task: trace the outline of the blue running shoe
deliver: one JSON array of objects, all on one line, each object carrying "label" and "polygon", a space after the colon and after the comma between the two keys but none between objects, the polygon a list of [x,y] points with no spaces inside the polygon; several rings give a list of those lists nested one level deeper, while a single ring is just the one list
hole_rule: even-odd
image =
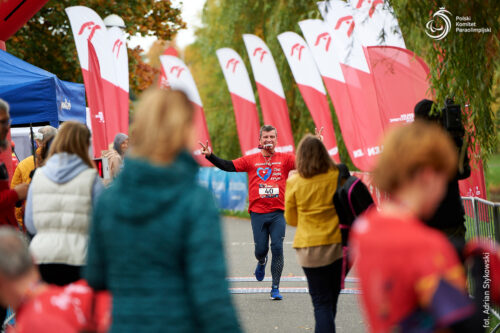
[{"label": "blue running shoe", "polygon": [[257,281],[261,281],[264,279],[265,275],[265,269],[267,262],[267,256],[263,265],[258,262],[254,273],[255,276]]},{"label": "blue running shoe", "polygon": [[271,289],[270,298],[272,300],[282,300],[283,298],[279,291],[279,289],[274,287]]}]

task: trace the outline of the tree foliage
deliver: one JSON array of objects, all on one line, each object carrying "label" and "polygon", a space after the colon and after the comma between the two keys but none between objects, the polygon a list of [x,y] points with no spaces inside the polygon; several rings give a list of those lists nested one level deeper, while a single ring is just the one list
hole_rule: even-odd
[{"label": "tree foliage", "polygon": [[[483,158],[487,158],[490,153],[496,151],[498,126],[495,122],[495,115],[498,111],[498,105],[494,101],[499,97],[498,72],[500,65],[499,41],[500,33],[500,2],[493,0],[482,0],[456,1],[452,0],[430,1],[390,0],[399,21],[400,26],[408,48],[414,51],[426,61],[431,70],[430,83],[438,105],[443,105],[446,97],[454,97],[456,103],[463,105],[470,104],[470,111],[469,118],[465,120],[467,128],[472,131],[472,135],[481,145]],[[441,40],[434,40],[425,33],[426,23],[431,20],[434,12],[438,11],[442,6],[451,13],[451,28],[447,36]],[[456,30],[456,20],[457,16],[463,17],[468,16],[471,22],[475,22],[477,28],[490,28],[491,32],[484,33],[462,32]],[[442,25],[438,18],[434,18],[437,26]],[[495,84],[495,71],[497,83]]]},{"label": "tree foliage", "polygon": [[[34,17],[7,42],[7,51],[30,63],[52,72],[62,79],[75,82],[82,82],[81,70],[69,21],[64,9],[70,6],[82,5],[82,1],[74,0],[50,0]],[[161,39],[170,40],[177,31],[185,26],[180,16],[180,9],[172,7],[171,0],[153,1],[132,0],[128,1],[106,0],[87,0],[83,5],[93,9],[103,18],[111,14],[116,14],[122,17],[126,25],[125,31],[131,35],[138,33],[143,36],[148,35],[154,35]],[[142,60],[141,48],[129,49],[130,77],[130,82],[132,93],[138,93],[151,85],[157,72]]]},{"label": "tree foliage", "polygon": [[[265,41],[269,47],[276,63],[282,82],[289,110],[293,134],[296,144],[305,133],[314,133],[314,123],[295,83],[290,69],[277,38],[280,33],[287,31],[300,32],[298,21],[310,18],[320,18],[320,14],[314,1],[292,1],[240,0],[236,1],[220,0],[207,0],[202,15],[203,26],[196,31],[197,41],[185,50],[185,60],[191,70],[200,91],[201,98],[204,104],[208,126],[215,152],[226,158],[235,158],[241,155],[237,137],[235,119],[230,95],[215,53],[217,49],[225,47],[233,48],[243,59],[251,77],[251,69],[242,38],[243,34],[248,33],[257,35]],[[341,148],[340,153],[344,160],[349,159],[345,148]],[[251,79],[257,102],[256,86]],[[340,132],[337,125],[336,131],[339,142]]]}]

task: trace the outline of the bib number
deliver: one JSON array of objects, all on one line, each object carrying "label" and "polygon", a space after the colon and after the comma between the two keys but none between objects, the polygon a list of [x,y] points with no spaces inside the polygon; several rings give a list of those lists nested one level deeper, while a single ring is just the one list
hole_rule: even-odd
[{"label": "bib number", "polygon": [[277,187],[271,187],[267,188],[259,188],[259,195],[263,196],[272,195],[279,195],[279,188]]}]

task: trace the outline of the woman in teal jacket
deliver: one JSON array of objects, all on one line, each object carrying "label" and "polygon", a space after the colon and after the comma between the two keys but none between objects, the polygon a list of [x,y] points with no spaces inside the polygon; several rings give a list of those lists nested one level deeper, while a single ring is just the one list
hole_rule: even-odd
[{"label": "woman in teal jacket", "polygon": [[130,136],[131,150],[123,170],[110,188],[103,193],[98,203],[93,216],[86,275],[89,285],[97,289],[108,289],[113,295],[111,332],[240,332],[239,326],[228,290],[219,216],[211,194],[196,183],[198,165],[187,151],[196,145],[194,125],[194,111],[187,97],[182,92],[154,90],[144,95],[136,113]]}]

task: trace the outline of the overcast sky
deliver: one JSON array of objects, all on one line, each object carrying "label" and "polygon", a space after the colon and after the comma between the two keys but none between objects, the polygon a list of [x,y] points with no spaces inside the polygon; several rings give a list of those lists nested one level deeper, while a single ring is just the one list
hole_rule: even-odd
[{"label": "overcast sky", "polygon": [[[187,29],[180,30],[177,36],[177,44],[181,49],[195,41],[194,32],[195,28],[201,26],[201,13],[206,0],[172,0],[173,5],[177,6],[181,5],[182,14],[181,15],[187,25]],[[140,45],[146,52],[151,45],[156,39],[156,37],[132,37],[128,45],[132,48],[138,45]]]}]

